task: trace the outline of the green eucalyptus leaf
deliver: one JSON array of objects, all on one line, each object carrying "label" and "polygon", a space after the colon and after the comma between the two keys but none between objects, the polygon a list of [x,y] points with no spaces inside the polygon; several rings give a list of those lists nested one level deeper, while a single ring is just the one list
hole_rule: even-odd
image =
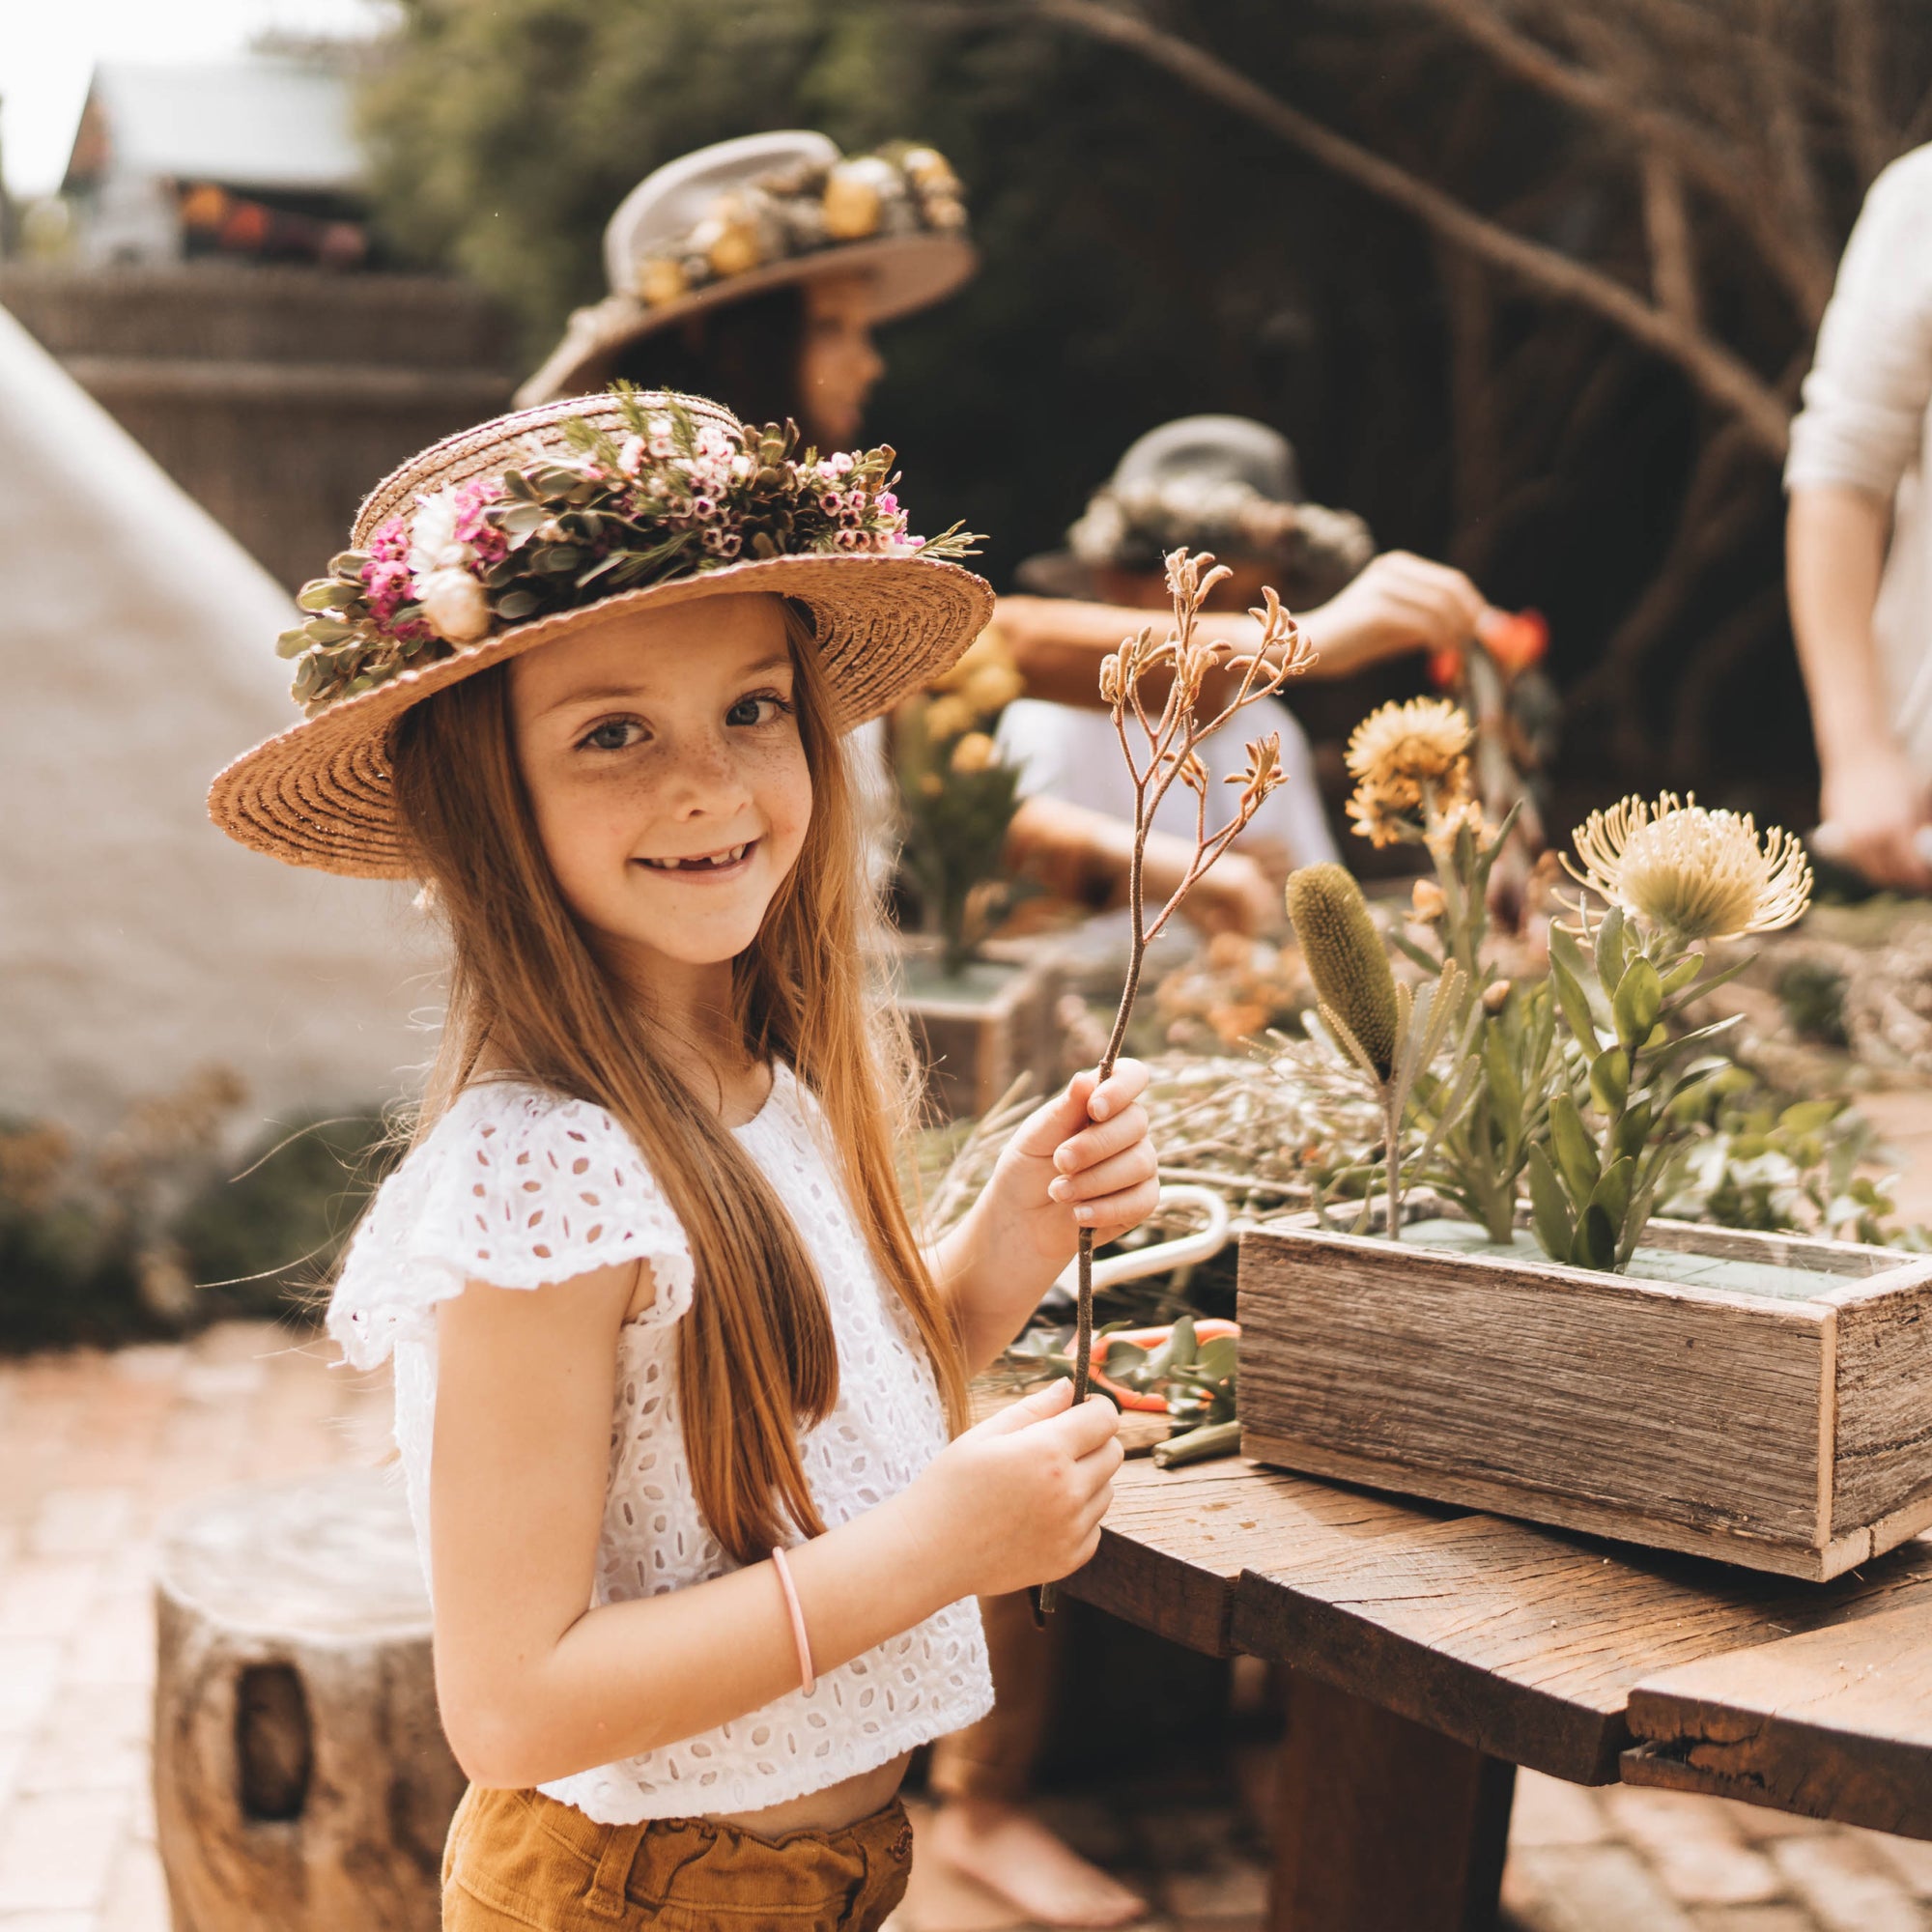
[{"label": "green eucalyptus leaf", "polygon": [[1621,1113],[1628,1100],[1631,1067],[1629,1055],[1623,1047],[1616,1045],[1598,1055],[1591,1066],[1590,1075],[1591,1094],[1598,1110],[1607,1116],[1614,1117]]},{"label": "green eucalyptus leaf", "polygon": [[1613,998],[1625,972],[1625,917],[1621,906],[1611,905],[1605,914],[1598,927],[1594,947],[1594,961],[1598,977],[1606,997]]},{"label": "green eucalyptus leaf", "polygon": [[1577,1224],[1569,1259],[1572,1265],[1601,1271],[1613,1269],[1616,1260],[1618,1231],[1604,1208],[1592,1202],[1585,1209]]},{"label": "green eucalyptus leaf", "polygon": [[534,593],[525,589],[512,589],[495,599],[493,608],[497,615],[507,621],[519,621],[533,614],[539,608],[540,601]]},{"label": "green eucalyptus leaf", "polygon": [[1663,1002],[1659,976],[1649,960],[1639,955],[1625,970],[1615,987],[1612,1002],[1618,1038],[1628,1047],[1634,1049],[1647,1042],[1658,1024]]},{"label": "green eucalyptus leaf", "polygon": [[1588,1200],[1599,1179],[1598,1154],[1584,1127],[1573,1094],[1561,1089],[1551,1097],[1549,1108],[1550,1141],[1557,1166],[1571,1196],[1580,1203]]},{"label": "green eucalyptus leaf", "polygon": [[298,610],[308,612],[322,612],[334,609],[338,596],[338,588],[332,579],[314,579],[303,584],[296,599]]},{"label": "green eucalyptus leaf", "polygon": [[1526,1162],[1533,1230],[1546,1254],[1559,1262],[1568,1260],[1574,1237],[1574,1220],[1564,1190],[1541,1146],[1531,1146]]},{"label": "green eucalyptus leaf", "polygon": [[305,628],[298,627],[280,632],[275,646],[277,655],[285,659],[298,657],[309,649],[313,641]]}]

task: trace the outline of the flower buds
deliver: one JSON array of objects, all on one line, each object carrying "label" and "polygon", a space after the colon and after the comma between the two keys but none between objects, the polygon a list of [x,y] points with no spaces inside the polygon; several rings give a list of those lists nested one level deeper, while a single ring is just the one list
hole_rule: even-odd
[{"label": "flower buds", "polygon": [[1399,1024],[1395,984],[1387,956],[1356,880],[1339,864],[1325,863],[1298,869],[1289,877],[1286,892],[1287,909],[1323,1009],[1341,1022],[1384,1081],[1392,1072]]}]

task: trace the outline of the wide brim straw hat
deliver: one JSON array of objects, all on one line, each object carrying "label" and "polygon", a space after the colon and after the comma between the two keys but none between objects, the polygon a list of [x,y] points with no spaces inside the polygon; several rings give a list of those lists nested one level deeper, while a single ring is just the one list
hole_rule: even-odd
[{"label": "wide brim straw hat", "polygon": [[[1293,573],[1296,603],[1321,602],[1340,588],[1373,554],[1373,538],[1359,517],[1306,501],[1294,448],[1276,429],[1247,417],[1200,413],[1160,424],[1132,442],[1067,535],[1065,548],[1022,559],[1014,574],[1020,588],[1043,596],[1087,600],[1102,596],[1101,572],[1109,567],[1139,573],[1158,572],[1162,554],[1178,546],[1213,552],[1224,563],[1252,558]],[[1270,509],[1295,512],[1293,518],[1267,516]],[[1291,582],[1277,585],[1290,596]]]},{"label": "wide brim straw hat", "polygon": [[[209,795],[210,817],[231,838],[283,862],[363,878],[407,878],[416,875],[390,788],[390,747],[396,723],[408,709],[477,672],[630,613],[751,593],[782,595],[808,611],[840,731],[882,715],[942,674],[985,626],[994,605],[987,582],[957,564],[900,546],[882,552],[813,550],[703,566],[522,622],[500,623],[478,641],[455,647],[432,639],[437,655],[380,672],[381,681],[309,706],[310,716],[242,756],[215,777]],[[667,399],[644,392],[628,400],[608,394],[576,398],[497,418],[434,444],[386,476],[363,504],[353,526],[352,553],[364,553],[386,526],[467,484],[575,453],[566,427],[574,418],[614,439],[629,434],[637,408],[664,407]],[[700,398],[671,398],[693,423],[741,438],[745,430],[727,410]]]},{"label": "wide brim straw hat", "polygon": [[[680,157],[653,172],[625,198],[606,228],[604,253],[610,295],[571,315],[562,339],[515,395],[520,408],[604,387],[619,355],[636,342],[707,311],[826,274],[858,274],[866,279],[870,322],[881,325],[939,302],[972,277],[978,264],[955,190],[937,197],[906,192],[887,208],[899,227],[848,240],[813,240],[800,245],[783,221],[766,221],[766,233],[781,235],[785,251],[657,300],[639,292],[650,267],[688,259],[693,239],[713,209],[777,179],[810,180],[846,164],[834,142],[813,130],[784,130],[718,143]],[[927,208],[957,209],[957,227],[920,226]]]}]

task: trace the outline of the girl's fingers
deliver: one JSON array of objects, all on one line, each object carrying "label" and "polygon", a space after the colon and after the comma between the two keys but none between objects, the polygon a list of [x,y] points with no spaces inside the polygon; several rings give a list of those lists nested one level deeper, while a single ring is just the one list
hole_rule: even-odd
[{"label": "girl's fingers", "polygon": [[1054,1152],[1054,1165],[1061,1175],[1076,1174],[1148,1138],[1151,1124],[1144,1109],[1135,1102],[1106,1122],[1086,1128],[1064,1141]]},{"label": "girl's fingers", "polygon": [[1093,1228],[1097,1241],[1113,1238],[1148,1218],[1160,1203],[1158,1179],[1151,1179],[1128,1190],[1093,1203],[1083,1203],[1074,1209],[1075,1220],[1081,1228]]},{"label": "girl's fingers", "polygon": [[[1114,1070],[1106,1081],[1093,1088],[1088,1102],[1088,1114],[1095,1121],[1106,1121],[1116,1116],[1146,1090],[1151,1075],[1143,1063],[1129,1059],[1117,1061]],[[1082,1073],[1075,1080],[1093,1080],[1094,1074]]]},{"label": "girl's fingers", "polygon": [[1049,1198],[1063,1204],[1097,1202],[1109,1195],[1124,1191],[1156,1175],[1157,1159],[1151,1140],[1142,1137],[1122,1151],[1071,1175],[1062,1174],[1049,1185]]}]

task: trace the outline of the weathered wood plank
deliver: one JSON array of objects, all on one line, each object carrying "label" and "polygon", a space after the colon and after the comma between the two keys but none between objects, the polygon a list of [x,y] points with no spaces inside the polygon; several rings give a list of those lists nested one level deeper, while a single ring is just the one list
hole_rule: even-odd
[{"label": "weathered wood plank", "polygon": [[1650,1522],[1746,1540],[1738,1559],[1753,1563],[1765,1548],[1815,1549],[1824,1543],[1822,1453],[1834,1310],[1816,1300],[1779,1300],[1384,1243],[1323,1231],[1246,1235],[1240,1257],[1241,1393],[1251,1448],[1334,1473],[1342,1457],[1351,1477],[1546,1520],[1559,1503],[1619,1513],[1595,1526],[1638,1537]]},{"label": "weathered wood plank", "polygon": [[[1243,1430],[1242,1446],[1248,1458],[1260,1463],[1348,1483],[1402,1491],[1407,1499],[1451,1502],[1495,1515],[1523,1517],[1562,1530],[1614,1539],[1678,1554],[1705,1558],[1816,1583],[1846,1573],[1874,1553],[1874,1532],[1861,1528],[1821,1548],[1775,1543],[1735,1531],[1710,1531],[1642,1515],[1627,1507],[1547,1493],[1526,1498],[1522,1485],[1458,1472],[1442,1472],[1409,1465],[1398,1471],[1379,1461],[1248,1429]],[[1932,1515],[1903,1521],[1878,1548],[1890,1548],[1918,1532]]]},{"label": "weathered wood plank", "polygon": [[1629,1723],[1639,1744],[1623,1757],[1623,1776],[1630,1782],[1732,1797],[1753,1804],[1920,1838],[1932,1838],[1932,1617],[1923,1602],[1913,1602],[1854,1621],[1690,1663],[1640,1682],[1630,1696]]},{"label": "weathered wood plank", "polygon": [[1836,1314],[1836,1401],[1833,1480],[1833,1525],[1837,1535],[1865,1524],[1895,1542],[1932,1522],[1932,1270],[1919,1268],[1916,1283],[1889,1276],[1833,1296]]},{"label": "weathered wood plank", "polygon": [[1095,1558],[1063,1584],[1065,1591],[1185,1646],[1214,1655],[1230,1655],[1228,1629],[1236,1580],[1245,1569],[1274,1565],[1458,1514],[1322,1483],[1231,1459],[1163,1470],[1149,1462],[1128,1462],[1116,1479],[1114,1499]]},{"label": "weathered wood plank", "polygon": [[1288,1727],[1278,1759],[1270,1932],[1490,1932],[1495,1921],[1516,1769],[1309,1677],[1296,1676],[1289,1688]]},{"label": "weathered wood plank", "polygon": [[1473,1516],[1303,1552],[1265,1571],[1255,1565],[1238,1582],[1228,1634],[1235,1647],[1284,1662],[1497,1757],[1583,1783],[1611,1781],[1629,1740],[1624,1712],[1633,1687],[1666,1668],[1896,1604],[1911,1604],[1932,1617],[1932,1548],[1910,1545],[1832,1586],[1799,1586],[1738,1569],[1591,1543],[1508,1521]]}]

